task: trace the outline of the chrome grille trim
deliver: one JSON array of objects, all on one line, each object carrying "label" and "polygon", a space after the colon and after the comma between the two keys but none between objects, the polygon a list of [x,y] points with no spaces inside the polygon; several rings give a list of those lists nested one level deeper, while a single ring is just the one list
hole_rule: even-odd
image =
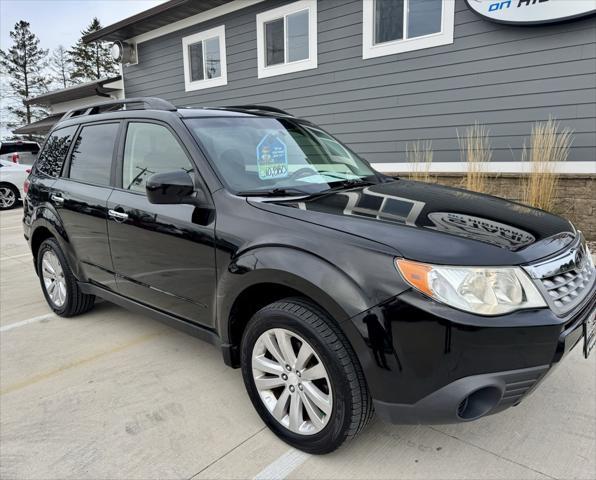
[{"label": "chrome grille trim", "polygon": [[589,295],[593,288],[596,280],[596,272],[593,261],[588,252],[583,236],[580,236],[571,248],[557,257],[524,267],[527,273],[532,277],[551,309],[558,315],[563,315],[571,311],[577,306]]}]

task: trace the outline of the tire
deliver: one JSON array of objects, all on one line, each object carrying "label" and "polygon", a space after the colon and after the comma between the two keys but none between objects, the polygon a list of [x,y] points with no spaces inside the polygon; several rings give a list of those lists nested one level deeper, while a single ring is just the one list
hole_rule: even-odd
[{"label": "tire", "polygon": [[20,195],[18,190],[15,186],[11,184],[4,183],[0,185],[0,210],[8,210],[12,209],[16,207],[18,203]]},{"label": "tire", "polygon": [[[323,454],[331,452],[360,433],[371,419],[374,412],[372,402],[360,364],[350,343],[335,322],[317,306],[306,300],[298,298],[288,298],[266,306],[253,315],[244,332],[241,344],[241,365],[244,382],[249,396],[257,412],[268,427],[280,438],[293,447],[312,454]],[[278,349],[277,354],[287,350],[288,343],[284,340],[284,336],[289,338],[292,351],[298,358],[290,370],[280,373],[279,362],[268,348],[286,344],[286,349]],[[303,346],[302,341],[313,350],[309,361],[302,365],[300,352]],[[327,399],[322,409],[312,407],[311,398]],[[303,408],[296,407],[293,425],[289,414],[296,397]],[[313,364],[317,369],[318,376],[325,372],[325,377],[309,382],[307,377],[313,377]],[[275,407],[285,405],[286,416]],[[282,385],[268,391],[269,385]],[[331,411],[325,414],[329,404]],[[308,415],[314,411],[318,416]],[[291,353],[282,358],[292,357]],[[318,390],[312,389],[314,383]],[[306,404],[310,402],[310,410]],[[267,372],[259,369],[266,368]]]},{"label": "tire", "polygon": [[[69,317],[79,315],[88,311],[93,307],[95,299],[95,295],[89,295],[82,293],[61,249],[56,240],[52,238],[48,238],[40,245],[37,256],[37,270],[43,292],[47,302],[51,309],[58,315],[64,317]],[[55,292],[63,291],[57,298]],[[48,282],[48,278],[53,276],[54,280]],[[59,273],[61,268],[62,274]],[[50,283],[49,287],[46,283]]]}]

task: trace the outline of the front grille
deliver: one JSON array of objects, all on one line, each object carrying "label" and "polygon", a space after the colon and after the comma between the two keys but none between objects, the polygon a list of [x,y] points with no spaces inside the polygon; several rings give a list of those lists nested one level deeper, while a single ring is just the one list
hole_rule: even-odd
[{"label": "front grille", "polygon": [[541,281],[548,295],[550,300],[557,309],[561,311],[567,311],[581,301],[589,291],[589,287],[593,284],[594,271],[589,262],[585,262],[584,268],[576,268],[562,274],[541,279]]},{"label": "front grille", "polygon": [[556,314],[563,315],[571,311],[582,302],[595,286],[596,274],[594,264],[585,245],[584,237],[579,237],[571,248],[561,255],[543,262],[525,267],[538,286],[548,304]]}]

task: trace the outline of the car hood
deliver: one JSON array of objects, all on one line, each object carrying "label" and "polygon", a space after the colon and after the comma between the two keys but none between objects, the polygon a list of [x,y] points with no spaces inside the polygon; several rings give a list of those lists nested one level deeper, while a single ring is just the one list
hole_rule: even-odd
[{"label": "car hood", "polygon": [[305,200],[261,201],[248,201],[259,208],[361,237],[392,247],[399,256],[427,263],[458,265],[520,265],[551,255],[568,246],[577,234],[570,222],[558,216],[499,198],[459,189],[413,181],[397,180],[371,186],[352,188]]}]

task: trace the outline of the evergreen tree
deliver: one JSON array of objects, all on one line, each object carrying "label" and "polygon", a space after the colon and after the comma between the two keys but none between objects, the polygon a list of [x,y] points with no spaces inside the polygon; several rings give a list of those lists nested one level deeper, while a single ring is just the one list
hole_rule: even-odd
[{"label": "evergreen tree", "polygon": [[47,65],[46,57],[49,51],[39,48],[40,42],[36,35],[30,31],[30,23],[20,20],[9,34],[14,44],[5,51],[0,49],[0,65],[6,77],[7,92],[3,92],[3,97],[12,100],[11,104],[6,107],[11,118],[7,123],[9,127],[17,126],[30,123],[36,118],[42,116],[45,112],[41,109],[25,105],[25,99],[41,94],[46,91],[49,82],[43,72]]},{"label": "evergreen tree", "polygon": [[52,53],[49,64],[49,67],[53,74],[52,80],[61,88],[66,88],[74,83],[71,77],[73,69],[72,62],[66,49],[60,44]]},{"label": "evergreen tree", "polygon": [[[88,44],[84,44],[81,37],[73,48],[68,52],[73,65],[73,72],[71,78],[76,81],[86,81],[95,80],[106,77],[112,76],[117,74],[116,62],[112,59],[110,51],[110,45],[105,42],[95,42]],[[102,27],[98,19],[95,17],[87,28],[81,32],[81,36],[100,30]]]}]

